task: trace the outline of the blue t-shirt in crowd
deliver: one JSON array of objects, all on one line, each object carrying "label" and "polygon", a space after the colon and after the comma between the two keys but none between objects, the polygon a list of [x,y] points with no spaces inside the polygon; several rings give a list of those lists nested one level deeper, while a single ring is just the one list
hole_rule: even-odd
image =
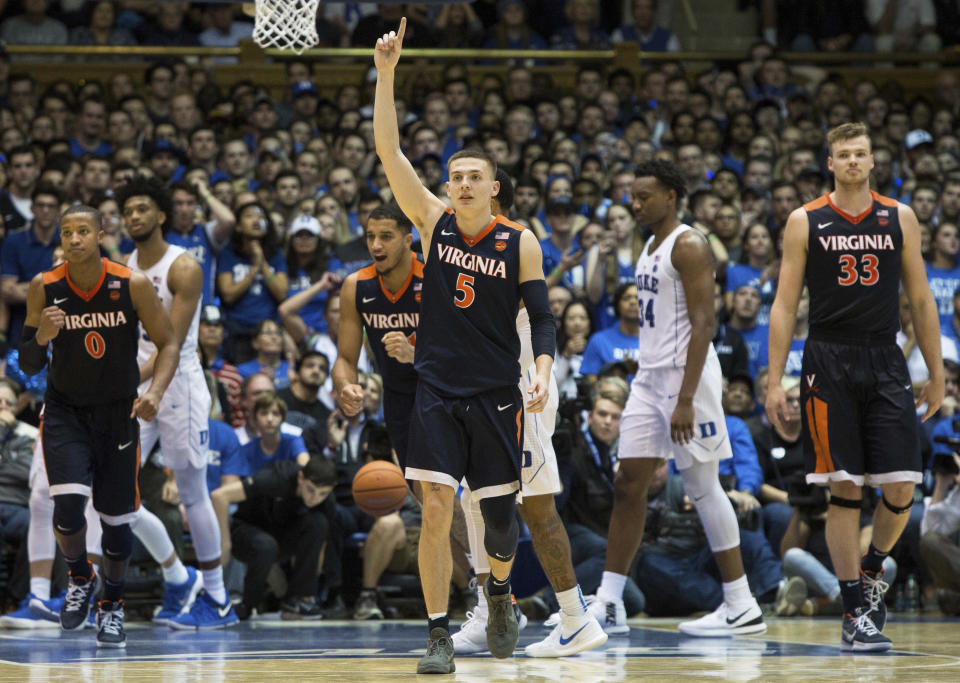
[{"label": "blue t-shirt in crowd", "polygon": [[[540,241],[541,248],[543,256],[543,273],[548,277],[561,263],[564,253],[561,249],[554,244],[551,238],[548,237]],[[584,287],[583,276],[577,277],[577,268],[585,270],[585,266],[582,262],[579,266],[565,272],[562,279],[561,284],[568,287],[573,286]],[[579,240],[575,238],[571,248],[575,251],[580,248]]]},{"label": "blue t-shirt in crowd", "polygon": [[257,438],[240,447],[240,455],[248,466],[250,474],[254,474],[270,463],[276,461],[288,460],[295,461],[298,455],[307,451],[302,437],[281,433],[281,441],[276,451],[272,455],[268,455],[261,449],[261,438]]},{"label": "blue t-shirt in crowd", "polygon": [[[262,273],[258,273],[247,291],[231,305],[224,304],[224,312],[229,319],[249,328],[253,328],[261,321],[266,319],[277,320],[278,305],[268,290]],[[235,282],[242,280],[248,273],[251,267],[250,260],[245,256],[238,255],[229,244],[222,251],[217,261],[216,273],[231,273]],[[286,264],[280,250],[269,260],[269,264],[278,273],[286,273]]]},{"label": "blue t-shirt in crowd", "polygon": [[761,297],[761,304],[758,316],[758,323],[765,326],[769,324],[769,312],[775,296],[775,284],[771,279],[761,283],[763,269],[753,267],[747,264],[734,263],[728,266],[726,274],[726,286],[725,291],[734,292],[743,285],[752,285],[760,291]]},{"label": "blue t-shirt in crowd", "polygon": [[[15,278],[17,282],[29,282],[36,275],[52,267],[54,249],[60,244],[60,233],[58,227],[49,243],[45,245],[38,240],[32,227],[29,226],[21,230],[8,234],[4,240],[0,252],[0,275]],[[9,308],[10,320],[8,331],[8,340],[11,345],[18,345],[27,307],[23,304],[11,304]]]},{"label": "blue t-shirt in crowd", "polygon": [[113,154],[113,147],[105,141],[101,141],[95,149],[90,149],[82,146],[76,138],[70,137],[69,142],[70,153],[73,157],[80,159],[88,155],[105,156],[109,156]]},{"label": "blue t-shirt in crowd", "polygon": [[610,362],[628,359],[639,360],[638,338],[623,333],[617,324],[593,334],[590,338],[584,351],[580,371],[582,375],[596,375],[602,366]]},{"label": "blue t-shirt in crowd", "polygon": [[954,312],[953,307],[953,294],[960,285],[960,264],[951,269],[943,269],[932,266],[928,263],[925,268],[929,285],[937,304],[941,330],[948,336],[954,336],[952,322]]},{"label": "blue t-shirt in crowd", "polygon": [[751,328],[746,330],[738,330],[743,339],[748,351],[749,361],[749,373],[752,378],[756,379],[758,371],[762,368],[768,365],[769,326],[758,324]]},{"label": "blue t-shirt in crowd", "polygon": [[784,370],[784,375],[797,377],[801,375],[802,367],[802,358],[806,339],[792,339]]},{"label": "blue t-shirt in crowd", "polygon": [[209,419],[209,431],[207,477],[208,490],[212,492],[221,486],[221,477],[227,475],[235,475],[241,477],[250,475],[249,464],[242,457],[238,438],[232,427],[221,420]]},{"label": "blue t-shirt in crowd", "polygon": [[[324,310],[330,292],[322,291],[299,311],[299,315],[305,324],[317,333],[328,333],[328,325],[324,317]],[[288,298],[308,288],[313,284],[305,271],[298,269],[296,275],[289,273],[289,281]],[[341,270],[342,266],[339,260],[331,257],[327,266],[327,271],[336,273]]]},{"label": "blue t-shirt in crowd", "polygon": [[187,233],[183,234],[174,229],[169,230],[165,236],[167,242],[185,249],[195,258],[202,268],[203,272],[203,287],[201,301],[201,305],[214,304],[214,296],[216,261],[216,249],[205,227],[199,224],[194,224],[193,228]]},{"label": "blue t-shirt in crowd", "polygon": [[237,366],[238,371],[244,379],[258,372],[262,372],[265,374],[272,375],[274,379],[275,389],[279,390],[289,386],[289,362],[285,359],[280,362],[279,366],[274,369],[267,366],[261,366],[255,357],[254,359]]}]

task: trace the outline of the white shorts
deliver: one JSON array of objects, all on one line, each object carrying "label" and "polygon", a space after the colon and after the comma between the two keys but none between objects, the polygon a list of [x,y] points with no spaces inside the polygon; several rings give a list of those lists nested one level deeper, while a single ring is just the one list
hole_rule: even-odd
[{"label": "white shorts", "polygon": [[[141,464],[145,462],[159,438],[164,466],[173,469],[181,469],[187,467],[206,468],[209,442],[209,426],[208,422],[211,405],[211,399],[202,368],[198,366],[177,371],[162,398],[156,418],[150,422],[140,421]],[[143,383],[140,388],[141,395],[150,383]]]},{"label": "white shorts", "polygon": [[[551,371],[548,403],[541,413],[524,413],[524,423],[523,465],[521,475],[521,492],[523,496],[555,495],[562,491],[555,452],[552,443],[552,436],[555,428],[559,397],[559,391],[556,379]],[[532,366],[522,374],[519,386],[525,401],[529,396],[528,391],[531,381],[536,372]]]},{"label": "white shorts", "polygon": [[722,406],[722,375],[716,354],[709,353],[694,398],[694,439],[684,446],[673,443],[670,434],[670,420],[677,403],[684,370],[671,368],[646,370],[641,369],[634,378],[627,403],[621,419],[618,458],[674,458],[678,469],[688,469],[695,461],[708,462],[732,457],[732,451],[726,428],[724,412]]}]

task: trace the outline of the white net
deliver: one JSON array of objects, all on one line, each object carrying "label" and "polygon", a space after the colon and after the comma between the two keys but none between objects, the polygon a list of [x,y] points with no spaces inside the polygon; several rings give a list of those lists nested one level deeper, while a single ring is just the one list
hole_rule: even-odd
[{"label": "white net", "polygon": [[255,0],[255,22],[253,38],[257,45],[266,48],[276,48],[294,51],[298,54],[316,45],[319,40],[316,28],[316,17],[319,0]]}]

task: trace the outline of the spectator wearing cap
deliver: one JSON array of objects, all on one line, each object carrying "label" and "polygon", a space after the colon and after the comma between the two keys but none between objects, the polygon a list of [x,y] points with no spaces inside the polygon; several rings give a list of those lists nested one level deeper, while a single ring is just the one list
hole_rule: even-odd
[{"label": "spectator wearing cap", "polygon": [[289,230],[290,237],[285,254],[290,284],[287,298],[279,309],[286,327],[291,326],[285,313],[287,307],[294,305],[304,298],[308,299],[296,313],[305,329],[302,334],[294,338],[305,339],[317,333],[327,333],[328,327],[324,314],[329,294],[340,286],[340,278],[334,273],[341,268],[340,262],[331,252],[332,243],[321,238],[322,228],[318,219],[307,215],[299,215],[293,221]]},{"label": "spectator wearing cap", "polygon": [[203,269],[204,280],[201,304],[206,305],[214,304],[214,287],[216,267],[216,256],[231,238],[237,220],[230,208],[214,196],[206,182],[199,181],[193,184],[182,181],[172,186],[172,215],[168,220],[169,229],[165,238],[171,244],[182,247],[192,254]]},{"label": "spectator wearing cap", "polygon": [[315,84],[309,80],[302,80],[295,83],[292,87],[290,105],[291,111],[294,118],[308,121],[313,131],[316,127],[316,123],[315,118],[317,114],[320,98],[318,90]]},{"label": "spectator wearing cap", "polygon": [[199,322],[198,335],[198,348],[204,368],[210,370],[223,390],[218,392],[227,420],[235,429],[244,425],[244,414],[241,401],[242,395],[243,379],[236,366],[224,359],[222,353],[224,338],[223,314],[217,306],[210,304],[202,306]]},{"label": "spectator wearing cap", "polygon": [[583,358],[580,367],[580,372],[591,384],[595,383],[600,370],[605,364],[617,361],[636,361],[638,357],[637,337],[639,330],[640,316],[636,285],[632,282],[626,282],[617,287],[613,299],[614,312],[617,318],[617,323],[591,335],[583,354]]},{"label": "spectator wearing cap", "polygon": [[879,53],[888,53],[896,51],[938,52],[943,44],[936,32],[936,13],[932,0],[866,0],[865,13],[873,32],[876,49]]},{"label": "spectator wearing cap", "polygon": [[612,43],[633,42],[637,43],[641,51],[650,52],[675,52],[681,50],[681,45],[676,35],[669,30],[656,24],[658,4],[656,0],[633,0],[631,4],[633,24],[625,24],[614,30],[611,36]]},{"label": "spectator wearing cap", "polygon": [[185,164],[186,156],[181,148],[167,138],[160,138],[147,149],[146,158],[148,165],[155,175],[166,183],[177,182],[181,180],[186,170]]},{"label": "spectator wearing cap", "polygon": [[934,140],[932,135],[928,131],[921,129],[916,129],[908,131],[904,138],[905,161],[910,168],[914,168],[922,155],[933,152],[934,148]]},{"label": "spectator wearing cap", "polygon": [[730,326],[739,332],[747,347],[749,358],[749,374],[756,379],[759,370],[766,367],[768,363],[768,340],[769,328],[767,324],[759,324],[758,317],[761,306],[761,292],[756,286],[749,284],[742,284],[733,293],[730,322]]},{"label": "spectator wearing cap", "polygon": [[69,141],[71,155],[78,159],[88,154],[94,154],[102,156],[109,156],[113,152],[112,148],[103,138],[106,128],[106,109],[103,102],[94,98],[88,98],[80,103],[75,130],[75,134]]}]

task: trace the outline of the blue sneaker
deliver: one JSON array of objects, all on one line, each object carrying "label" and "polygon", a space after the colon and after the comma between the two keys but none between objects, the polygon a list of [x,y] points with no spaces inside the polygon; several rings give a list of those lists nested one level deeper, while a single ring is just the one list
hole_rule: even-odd
[{"label": "blue sneaker", "polygon": [[[32,594],[29,594],[20,604],[17,610],[0,617],[0,628],[27,630],[44,629],[59,629],[59,610],[55,614],[55,619],[52,621],[36,616],[32,611],[30,607],[31,600],[40,600]],[[62,597],[60,601],[62,604]]]},{"label": "blue sneaker", "polygon": [[65,591],[62,591],[59,596],[44,600],[32,594],[28,595],[27,599],[30,611],[34,617],[59,624],[60,616],[60,611],[64,602]]},{"label": "blue sneaker", "polygon": [[168,623],[170,627],[176,630],[191,630],[214,629],[236,625],[239,620],[232,606],[229,602],[223,605],[216,603],[206,591],[201,591],[189,611],[172,619]]},{"label": "blue sneaker", "polygon": [[164,599],[160,610],[151,620],[156,624],[169,625],[172,619],[189,611],[202,587],[202,574],[192,567],[186,567],[188,578],[183,584],[173,584],[164,582]]}]

